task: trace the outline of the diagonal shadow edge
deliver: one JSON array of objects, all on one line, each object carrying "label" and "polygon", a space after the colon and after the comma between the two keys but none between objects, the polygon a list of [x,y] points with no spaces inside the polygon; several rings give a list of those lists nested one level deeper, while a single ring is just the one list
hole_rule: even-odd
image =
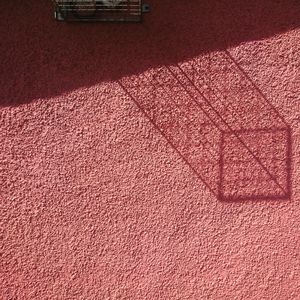
[{"label": "diagonal shadow edge", "polygon": [[289,126],[285,119],[284,118],[278,111],[276,108],[266,96],[253,80],[248,74],[240,65],[227,49],[223,51],[225,52],[230,59],[243,75],[244,75],[254,88],[261,96],[265,101],[272,109],[275,113],[281,120],[286,126]]},{"label": "diagonal shadow edge", "polygon": [[205,185],[212,194],[216,197],[218,197],[218,195],[213,189],[206,181],[197,171],[176,147],[173,143],[168,137],[157,125],[154,121],[149,115],[142,107],[139,103],[131,94],[123,84],[119,81],[118,82],[118,83],[125,93],[135,104],[144,116],[150,121],[153,126],[163,137],[181,158],[190,168],[193,172]]},{"label": "diagonal shadow edge", "polygon": [[[183,113],[190,123],[191,124],[193,124],[192,120],[190,118],[187,113],[186,114],[183,110],[176,102],[173,98],[172,95],[168,95],[170,96],[169,99],[171,99],[172,103]],[[213,155],[217,155],[217,153],[212,153],[210,149],[210,148],[207,147],[207,143],[209,146],[209,142],[207,139],[204,141],[200,141],[204,148],[208,149],[209,154]],[[164,87],[166,86],[162,85],[163,90],[167,93],[165,94],[169,94],[169,91]],[[160,85],[161,83],[156,79],[158,78],[153,78],[155,82],[156,82]],[[150,81],[152,86],[155,88],[157,88],[152,81]],[[197,129],[197,133],[198,131],[201,135],[201,133],[199,129]],[[145,77],[144,73],[143,75],[142,73],[141,75]]]}]

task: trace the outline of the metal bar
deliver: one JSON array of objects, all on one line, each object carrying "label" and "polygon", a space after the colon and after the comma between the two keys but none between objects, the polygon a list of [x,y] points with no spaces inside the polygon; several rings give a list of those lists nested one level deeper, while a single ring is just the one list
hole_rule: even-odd
[{"label": "metal bar", "polygon": [[78,1],[74,0],[73,1],[67,0],[52,0],[55,4],[56,16],[57,20],[84,21],[141,21],[142,15],[142,0],[125,0],[118,2],[113,3],[89,0]]}]

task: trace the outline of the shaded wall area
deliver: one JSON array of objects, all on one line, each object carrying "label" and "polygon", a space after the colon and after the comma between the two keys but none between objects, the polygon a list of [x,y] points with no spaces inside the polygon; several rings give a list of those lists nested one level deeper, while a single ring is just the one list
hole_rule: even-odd
[{"label": "shaded wall area", "polygon": [[[207,1],[151,1],[152,13],[145,15],[145,22],[140,24],[74,24],[58,23],[54,20],[51,1],[29,1],[14,0],[0,3],[2,13],[1,24],[1,81],[0,102],[1,106],[16,105],[37,99],[51,97],[84,86],[89,86],[104,81],[116,80],[130,74],[136,74],[152,67],[173,64],[213,50],[222,50],[246,41],[262,39],[297,27],[299,23],[299,2],[295,0],[291,1],[254,1],[248,2],[232,0],[228,1],[211,0]],[[8,26],[13,21],[13,26]]]}]

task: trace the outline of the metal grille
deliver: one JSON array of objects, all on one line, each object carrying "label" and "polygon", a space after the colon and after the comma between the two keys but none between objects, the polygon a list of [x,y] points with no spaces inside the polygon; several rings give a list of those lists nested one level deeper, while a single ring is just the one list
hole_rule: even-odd
[{"label": "metal grille", "polygon": [[60,20],[71,21],[120,21],[137,22],[141,21],[142,13],[142,0],[103,0],[99,1],[95,0],[55,0],[55,15],[56,19]]}]

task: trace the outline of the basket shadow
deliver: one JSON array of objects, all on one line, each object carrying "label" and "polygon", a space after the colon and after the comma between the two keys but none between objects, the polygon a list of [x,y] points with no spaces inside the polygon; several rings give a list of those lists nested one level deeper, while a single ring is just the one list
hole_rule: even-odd
[{"label": "basket shadow", "polygon": [[[284,200],[291,200],[291,159],[292,139],[290,127],[272,104],[258,88],[252,80],[225,50],[220,53],[210,54],[176,66],[164,67],[149,70],[141,74],[124,78],[118,82],[124,92],[136,105],[139,109],[152,124],[155,130],[162,135],[169,144],[212,194],[220,201],[230,202]],[[227,77],[219,70],[217,78],[213,81],[209,79],[215,73],[215,69],[208,66],[212,58],[224,67]],[[247,106],[247,100],[251,99],[252,106]]]}]

